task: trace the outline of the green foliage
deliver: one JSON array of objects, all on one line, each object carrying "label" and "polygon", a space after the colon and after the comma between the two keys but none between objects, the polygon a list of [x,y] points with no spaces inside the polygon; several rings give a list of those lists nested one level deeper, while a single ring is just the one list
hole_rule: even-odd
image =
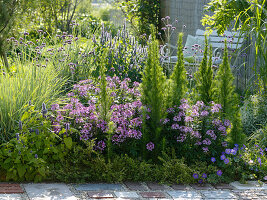
[{"label": "green foliage", "polygon": [[232,123],[232,127],[233,125],[230,135],[230,141],[231,145],[236,144],[242,144],[244,141],[244,137],[245,137],[242,129],[242,125],[241,121],[240,112],[238,107],[238,103],[237,94],[235,93],[235,89],[233,83],[234,79],[230,66],[228,59],[228,55],[227,44],[225,40],[225,46],[223,60],[215,77],[215,102],[221,104],[222,108],[222,114],[224,118],[229,119]]},{"label": "green foliage", "polygon": [[177,62],[175,66],[172,74],[170,78],[172,82],[172,85],[170,89],[171,98],[168,101],[169,107],[171,107],[175,105],[178,105],[179,107],[180,101],[184,97],[187,91],[187,86],[186,71],[184,65],[183,51],[183,47],[182,43],[183,35],[181,32],[178,37],[178,45],[177,58]]},{"label": "green foliage", "polygon": [[[255,51],[255,60],[253,68],[255,74],[258,78],[258,84],[253,84],[258,86],[257,90],[255,87],[256,92],[259,90],[266,91],[267,85],[267,70],[266,66],[267,60],[267,50],[266,46],[267,42],[267,36],[266,31],[267,25],[266,21],[267,11],[267,5],[266,0],[240,0],[236,1],[230,0],[211,0],[208,4],[205,9],[210,14],[206,14],[202,20],[203,26],[208,26],[208,29],[217,29],[220,34],[227,30],[228,27],[232,27],[231,26],[234,21],[234,29],[239,30],[252,40],[253,36],[255,39],[252,44]],[[257,67],[259,65],[260,73],[257,72]]]},{"label": "green foliage", "polygon": [[160,0],[118,0],[120,8],[121,8],[127,19],[131,24],[134,30],[134,31],[137,35],[141,35],[145,33],[146,35],[150,35],[151,34],[149,25],[152,24],[156,27],[156,30],[159,30],[160,24]]},{"label": "green foliage", "polygon": [[263,95],[256,94],[256,95],[249,96],[249,97],[245,99],[243,106],[241,108],[241,114],[242,122],[244,129],[244,131],[248,137],[250,135],[254,132],[258,129],[259,129],[267,123],[267,97]]},{"label": "green foliage", "polygon": [[[85,155],[90,157],[90,153],[93,152],[93,141],[88,142],[83,148],[77,143],[77,132],[75,129],[65,130],[64,128],[57,134],[51,130],[57,126],[51,123],[50,117],[52,117],[46,108],[45,104],[43,104],[42,112],[35,110],[35,106],[31,105],[25,106],[26,111],[21,118],[18,133],[16,133],[16,137],[10,140],[9,142],[1,144],[0,149],[0,162],[1,160],[0,168],[6,172],[5,180],[10,181],[10,180],[17,181],[33,181],[38,182],[43,180],[47,180],[54,170],[60,170],[62,166],[69,162],[65,158],[70,157],[79,154],[79,159],[83,159]],[[75,159],[72,157],[72,158],[75,163]]]},{"label": "green foliage", "polygon": [[103,52],[103,54],[100,66],[100,87],[99,102],[100,118],[106,122],[108,122],[110,117],[110,113],[109,113],[112,100],[110,95],[110,91],[108,91],[107,87],[106,74],[105,76],[106,71],[106,67],[105,67],[107,60],[107,50]]},{"label": "green foliage", "polygon": [[59,79],[57,74],[51,67],[43,68],[39,68],[35,66],[30,65],[22,67],[21,65],[17,65],[15,73],[11,74],[0,75],[0,85],[1,83],[0,92],[0,142],[7,140],[11,137],[14,137],[14,131],[17,126],[19,120],[22,115],[25,111],[25,105],[27,105],[30,100],[39,108],[43,102],[50,104],[55,101],[58,97],[65,82],[65,79]]},{"label": "green foliage", "polygon": [[[59,149],[55,146],[59,141],[58,136],[48,130],[51,126],[49,121],[45,120],[41,114],[37,115],[34,110],[34,106],[25,106],[28,111],[24,113],[22,117],[21,127],[20,133],[16,133],[16,138],[11,139],[9,142],[2,144],[0,149],[1,159],[1,163],[0,167],[6,171],[6,180],[10,181],[11,180],[17,181],[25,180],[29,181],[33,180],[37,182],[43,180],[47,176],[49,169],[47,165],[47,161],[53,161],[55,165],[64,157],[63,149]],[[31,130],[27,129],[31,126]]]},{"label": "green foliage", "polygon": [[266,121],[265,124],[262,124],[262,127],[253,132],[249,139],[249,143],[252,144],[256,144],[260,146],[266,147],[267,145],[267,125]]},{"label": "green foliage", "polygon": [[156,150],[159,154],[159,148],[162,138],[160,124],[160,120],[164,117],[165,107],[164,102],[164,98],[165,94],[164,93],[166,82],[166,78],[164,75],[163,70],[159,62],[159,55],[158,42],[155,38],[154,31],[152,35],[152,40],[149,45],[148,53],[148,57],[146,65],[144,69],[141,88],[142,92],[142,96],[141,99],[143,104],[147,106],[150,111],[148,114],[150,118],[149,122],[144,122],[148,124],[149,131],[150,136],[149,137],[156,145]]},{"label": "green foliage", "polygon": [[[195,100],[199,100],[203,101],[206,105],[210,103],[213,99],[213,88],[214,86],[212,64],[212,48],[210,45],[208,54],[208,40],[206,35],[205,37],[205,48],[203,58],[200,64],[200,66],[198,70],[194,76],[195,76],[196,82],[196,95]],[[209,57],[208,59],[208,55],[209,53]]]}]

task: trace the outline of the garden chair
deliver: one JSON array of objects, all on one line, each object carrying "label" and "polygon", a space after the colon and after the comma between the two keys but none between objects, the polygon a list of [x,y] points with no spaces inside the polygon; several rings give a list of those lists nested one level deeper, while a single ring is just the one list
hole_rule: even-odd
[{"label": "garden chair", "polygon": [[[236,32],[232,32],[226,31],[225,32],[222,36],[218,35],[216,31],[214,31],[207,37],[210,45],[212,46],[213,50],[213,54],[212,58],[213,62],[213,65],[219,65],[222,61],[222,51],[225,45],[224,43],[226,38],[228,45],[227,43],[228,48],[234,51],[238,49],[242,46],[244,39],[243,37],[240,37],[240,33]],[[203,53],[205,46],[205,31],[200,29],[197,29],[195,37],[191,35],[188,35],[184,49],[184,59],[185,65],[190,66],[198,66],[200,63],[203,57]],[[166,59],[163,60],[163,63],[171,64],[175,64],[177,61],[177,56],[169,56],[167,55],[171,55],[173,51],[177,50],[177,47],[173,45],[166,43],[162,49],[162,54],[164,54],[166,58]]]}]

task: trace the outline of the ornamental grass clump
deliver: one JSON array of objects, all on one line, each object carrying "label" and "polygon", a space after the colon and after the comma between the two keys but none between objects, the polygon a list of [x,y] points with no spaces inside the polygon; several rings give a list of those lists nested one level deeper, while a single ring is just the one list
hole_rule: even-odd
[{"label": "ornamental grass clump", "polygon": [[43,68],[39,68],[32,65],[25,66],[17,65],[14,73],[5,73],[5,75],[0,75],[0,139],[0,143],[3,141],[7,141],[11,138],[15,136],[14,131],[18,125],[20,119],[22,115],[25,111],[25,104],[26,106],[31,99],[35,106],[41,107],[43,102],[50,104],[56,100],[62,92],[62,88],[65,83],[65,80],[59,77],[58,73],[51,67]]}]

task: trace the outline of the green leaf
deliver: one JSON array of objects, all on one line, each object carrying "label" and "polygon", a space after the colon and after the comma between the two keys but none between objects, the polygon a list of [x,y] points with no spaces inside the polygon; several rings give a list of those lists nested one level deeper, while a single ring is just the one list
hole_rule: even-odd
[{"label": "green leaf", "polygon": [[72,145],[72,138],[70,137],[66,137],[68,138],[64,138],[64,142],[67,148],[70,149],[71,149]]},{"label": "green leaf", "polygon": [[38,169],[38,171],[40,174],[40,175],[44,177],[45,175],[45,169],[46,168],[42,167]]},{"label": "green leaf", "polygon": [[21,118],[21,121],[24,121],[26,118],[27,120],[30,114],[27,112],[25,112]]},{"label": "green leaf", "polygon": [[24,177],[24,175],[26,171],[26,166],[20,165],[18,165],[17,168],[18,174],[20,178]]}]

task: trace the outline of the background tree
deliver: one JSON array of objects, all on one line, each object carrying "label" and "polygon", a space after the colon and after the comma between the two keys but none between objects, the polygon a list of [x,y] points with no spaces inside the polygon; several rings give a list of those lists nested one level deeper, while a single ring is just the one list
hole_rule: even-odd
[{"label": "background tree", "polygon": [[0,0],[0,56],[5,67],[8,70],[9,67],[7,58],[6,53],[6,41],[10,32],[14,23],[16,10],[19,2],[17,1],[19,0]]},{"label": "background tree", "polygon": [[125,15],[127,19],[131,24],[135,34],[140,35],[144,34],[149,35],[150,35],[150,24],[153,24],[156,28],[156,30],[159,30],[161,17],[160,16],[160,9],[161,3],[160,5],[161,0],[116,0],[117,3]]}]

